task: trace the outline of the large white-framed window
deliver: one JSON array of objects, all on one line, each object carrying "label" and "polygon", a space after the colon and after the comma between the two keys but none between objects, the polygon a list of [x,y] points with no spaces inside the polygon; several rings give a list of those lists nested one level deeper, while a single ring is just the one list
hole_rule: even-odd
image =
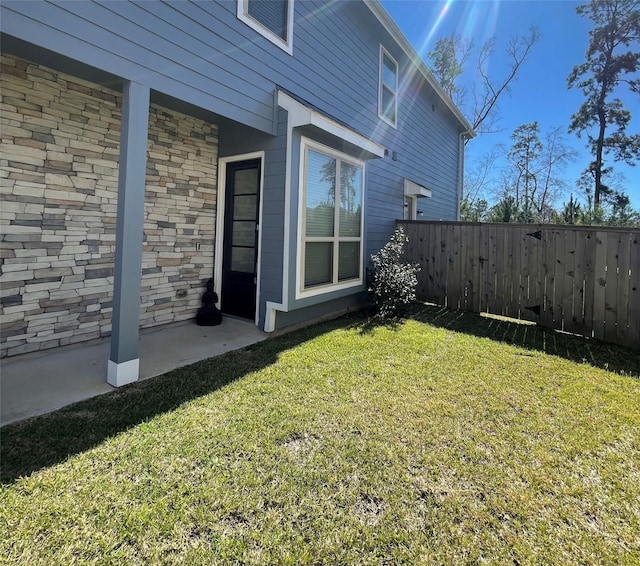
[{"label": "large white-framed window", "polygon": [[291,55],[292,53],[293,30],[294,0],[237,0],[237,17],[261,35]]},{"label": "large white-framed window", "polygon": [[380,44],[379,73],[379,87],[378,114],[380,118],[395,128],[397,124],[398,88],[398,63]]},{"label": "large white-framed window", "polygon": [[363,281],[364,162],[303,137],[301,143],[299,210],[299,230],[298,247],[300,260],[296,285],[298,298],[316,295],[360,285]]}]

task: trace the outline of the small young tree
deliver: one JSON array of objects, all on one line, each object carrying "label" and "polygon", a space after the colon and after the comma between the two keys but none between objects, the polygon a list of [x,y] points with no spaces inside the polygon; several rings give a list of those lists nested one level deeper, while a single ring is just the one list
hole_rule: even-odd
[{"label": "small young tree", "polygon": [[579,224],[584,216],[584,213],[580,204],[574,197],[571,193],[569,201],[563,204],[562,210],[556,214],[555,222],[559,223],[572,224]]},{"label": "small young tree", "polygon": [[404,231],[400,226],[394,233],[387,244],[377,253],[371,256],[371,266],[368,270],[368,289],[371,301],[376,309],[375,317],[382,320],[394,319],[401,314],[401,309],[416,298],[415,291],[417,284],[416,274],[421,270],[417,264],[403,263],[401,260],[405,244],[409,241]]},{"label": "small young tree", "polygon": [[539,138],[539,127],[537,121],[528,124],[524,124],[516,128],[511,135],[512,145],[507,155],[508,159],[512,162],[516,169],[517,173],[515,180],[515,204],[517,209],[522,209],[522,221],[531,222],[531,202],[537,189],[538,181],[536,167],[537,161],[544,148]]}]

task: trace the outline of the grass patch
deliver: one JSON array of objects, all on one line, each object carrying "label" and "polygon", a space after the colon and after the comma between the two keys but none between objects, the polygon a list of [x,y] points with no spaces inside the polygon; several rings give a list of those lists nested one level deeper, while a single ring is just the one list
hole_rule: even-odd
[{"label": "grass patch", "polygon": [[482,562],[532,564],[638,564],[640,560],[640,361],[636,352],[526,326],[420,305],[408,320],[394,327],[370,326],[352,316],[262,342],[247,349],[202,362],[47,415],[2,428],[2,487],[0,493],[0,556],[9,563],[40,564],[106,563],[221,564],[473,564]]}]

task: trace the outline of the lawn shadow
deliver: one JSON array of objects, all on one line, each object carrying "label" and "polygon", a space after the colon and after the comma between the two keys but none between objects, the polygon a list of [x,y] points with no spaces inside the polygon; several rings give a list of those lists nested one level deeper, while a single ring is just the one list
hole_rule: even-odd
[{"label": "lawn shadow", "polygon": [[408,318],[439,327],[515,345],[531,350],[535,350],[576,362],[583,363],[624,375],[640,378],[640,352],[630,348],[564,333],[534,325],[498,318],[482,316],[472,312],[456,310],[435,305],[415,303],[407,314]]},{"label": "lawn shadow", "polygon": [[177,369],[157,377],[128,385],[109,393],[73,404],[54,412],[7,425],[0,429],[0,482],[11,483],[17,479],[65,460],[70,456],[83,452],[114,436],[156,416],[173,410],[185,403],[214,391],[251,373],[275,363],[282,352],[344,325],[344,320],[337,319],[271,338],[245,348]]},{"label": "lawn shadow", "polygon": [[393,318],[383,319],[375,316],[375,309],[365,309],[362,314],[365,316],[364,322],[358,321],[355,325],[360,331],[361,336],[371,333],[375,328],[383,327],[392,330],[398,329],[402,324],[405,316],[401,315]]}]

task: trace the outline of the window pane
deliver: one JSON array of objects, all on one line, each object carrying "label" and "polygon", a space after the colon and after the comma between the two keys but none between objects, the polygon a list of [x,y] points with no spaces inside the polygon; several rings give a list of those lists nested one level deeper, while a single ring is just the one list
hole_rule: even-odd
[{"label": "window pane", "polygon": [[361,221],[362,197],[362,168],[347,163],[341,162],[340,211],[340,216],[339,235],[345,237],[359,237],[361,229],[360,225]]},{"label": "window pane", "polygon": [[390,90],[395,91],[396,89],[396,84],[397,68],[394,62],[385,54],[383,54],[382,77],[383,82]]},{"label": "window pane", "polygon": [[339,257],[338,280],[341,281],[351,279],[359,278],[360,274],[360,242],[341,242],[339,245]]},{"label": "window pane", "polygon": [[335,211],[334,213],[336,160],[312,150],[307,150],[306,193],[306,236],[317,237],[330,237],[334,235]]},{"label": "window pane", "polygon": [[245,196],[236,196],[234,199],[234,207],[233,216],[235,220],[255,220],[257,211],[256,200],[256,195],[249,195]]},{"label": "window pane", "polygon": [[235,183],[234,188],[235,195],[239,195],[256,194],[258,189],[258,168],[252,168],[250,169],[243,169],[235,171]]},{"label": "window pane", "polygon": [[288,4],[287,0],[249,0],[248,5],[248,14],[253,18],[282,39],[286,41],[287,17],[287,12]]},{"label": "window pane", "polygon": [[254,248],[235,247],[232,247],[231,270],[248,273],[254,273],[255,265],[255,255]]},{"label": "window pane", "polygon": [[237,246],[237,245],[244,246],[255,246],[256,230],[256,223],[249,221],[233,221],[233,228],[232,245]]},{"label": "window pane", "polygon": [[327,242],[312,242],[305,245],[305,288],[332,282],[333,278],[332,270],[333,268],[333,243]]},{"label": "window pane", "polygon": [[382,111],[383,115],[393,122],[395,123],[396,116],[395,115],[395,97],[393,93],[389,91],[386,87],[382,87],[382,104],[383,106]]}]

